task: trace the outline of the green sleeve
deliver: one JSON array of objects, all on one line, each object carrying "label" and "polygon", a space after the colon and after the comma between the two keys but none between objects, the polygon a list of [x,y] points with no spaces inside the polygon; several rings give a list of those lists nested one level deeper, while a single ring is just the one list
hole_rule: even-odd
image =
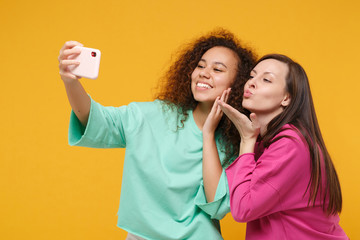
[{"label": "green sleeve", "polygon": [[75,146],[80,146],[98,148],[122,148],[126,147],[126,131],[135,125],[134,119],[130,120],[132,113],[128,106],[123,106],[118,108],[112,107],[106,107],[102,106],[91,99],[91,106],[88,121],[86,127],[82,126],[82,125],[74,113],[75,112],[71,112],[69,130],[69,136],[68,140],[70,145]]},{"label": "green sleeve", "polygon": [[221,219],[229,212],[230,212],[230,201],[229,190],[226,175],[225,170],[223,170],[221,177],[220,177],[216,192],[215,197],[213,202],[208,203],[206,199],[205,192],[202,180],[197,194],[195,198],[195,204],[205,212],[211,216],[211,218],[220,220]]}]

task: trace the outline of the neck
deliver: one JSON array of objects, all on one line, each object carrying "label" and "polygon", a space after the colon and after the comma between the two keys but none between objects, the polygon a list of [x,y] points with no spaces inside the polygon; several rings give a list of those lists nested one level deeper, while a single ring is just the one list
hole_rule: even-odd
[{"label": "neck", "polygon": [[256,115],[258,120],[260,124],[260,135],[263,136],[264,136],[267,130],[267,126],[272,119],[282,112],[282,110],[280,111],[278,111],[270,113],[262,113],[257,112]]},{"label": "neck", "polygon": [[199,103],[198,104],[195,108],[193,112],[193,114],[194,120],[199,129],[202,130],[205,122],[211,110],[213,104]]}]

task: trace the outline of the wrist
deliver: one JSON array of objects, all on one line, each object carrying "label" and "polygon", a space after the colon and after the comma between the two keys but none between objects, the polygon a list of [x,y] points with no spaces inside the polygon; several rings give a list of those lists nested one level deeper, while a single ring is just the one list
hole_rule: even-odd
[{"label": "wrist", "polygon": [[62,78],[63,84],[66,86],[71,86],[79,83],[79,81],[80,80],[76,79]]},{"label": "wrist", "polygon": [[215,138],[215,131],[208,131],[204,129],[203,128],[202,135],[203,133],[203,138]]},{"label": "wrist", "polygon": [[256,139],[242,139],[240,143],[240,149],[239,154],[242,155],[240,154],[250,153],[254,153],[255,143],[256,145]]},{"label": "wrist", "polygon": [[80,78],[76,77],[75,75],[69,76],[68,76],[65,74],[60,74],[61,80],[65,83],[71,83],[69,84],[76,82],[78,82]]}]

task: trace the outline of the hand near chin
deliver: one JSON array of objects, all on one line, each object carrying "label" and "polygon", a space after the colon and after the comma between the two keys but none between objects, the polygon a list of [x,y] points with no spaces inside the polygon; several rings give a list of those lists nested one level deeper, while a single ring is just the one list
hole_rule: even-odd
[{"label": "hand near chin", "polygon": [[251,113],[250,118],[250,119],[245,115],[241,113],[237,110],[223,101],[219,100],[218,103],[220,107],[222,110],[233,123],[239,132],[241,139],[241,143],[246,143],[251,142],[251,144],[255,144],[255,143],[260,131],[260,126],[259,122],[255,113]]},{"label": "hand near chin", "polygon": [[207,118],[204,124],[203,129],[203,134],[214,134],[217,127],[223,115],[223,113],[220,107],[217,103],[218,101],[227,102],[230,92],[231,89],[230,88],[225,90],[224,91],[221,96],[217,97]]}]

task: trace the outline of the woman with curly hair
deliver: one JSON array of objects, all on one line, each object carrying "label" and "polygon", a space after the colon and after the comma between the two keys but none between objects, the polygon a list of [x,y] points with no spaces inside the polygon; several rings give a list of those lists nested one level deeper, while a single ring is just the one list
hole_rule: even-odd
[{"label": "woman with curly hair", "polygon": [[[128,232],[128,239],[222,239],[217,219],[221,219],[230,210],[228,188],[224,171],[213,179],[210,175],[213,162],[205,153],[203,157],[203,137],[206,142],[208,137],[219,146],[215,158],[224,165],[230,163],[238,153],[239,135],[229,120],[222,118],[221,113],[212,112],[211,119],[207,120],[216,98],[220,98],[240,110],[239,98],[242,94],[243,85],[254,62],[254,56],[248,49],[244,48],[234,36],[227,31],[221,29],[200,38],[180,52],[177,58],[164,76],[161,89],[154,102],[133,102],[126,106],[116,107],[104,107],[89,97],[76,76],[71,73],[67,67],[80,64],[69,58],[80,53],[76,46],[82,45],[77,42],[67,42],[60,51],[59,60],[60,75],[64,83],[72,111],[70,120],[69,139],[70,145],[100,148],[126,148],[120,203],[118,214],[118,226]],[[205,195],[204,188],[214,183],[218,184],[217,191]],[[203,128],[214,128],[213,134],[203,136],[202,132]]]}]

